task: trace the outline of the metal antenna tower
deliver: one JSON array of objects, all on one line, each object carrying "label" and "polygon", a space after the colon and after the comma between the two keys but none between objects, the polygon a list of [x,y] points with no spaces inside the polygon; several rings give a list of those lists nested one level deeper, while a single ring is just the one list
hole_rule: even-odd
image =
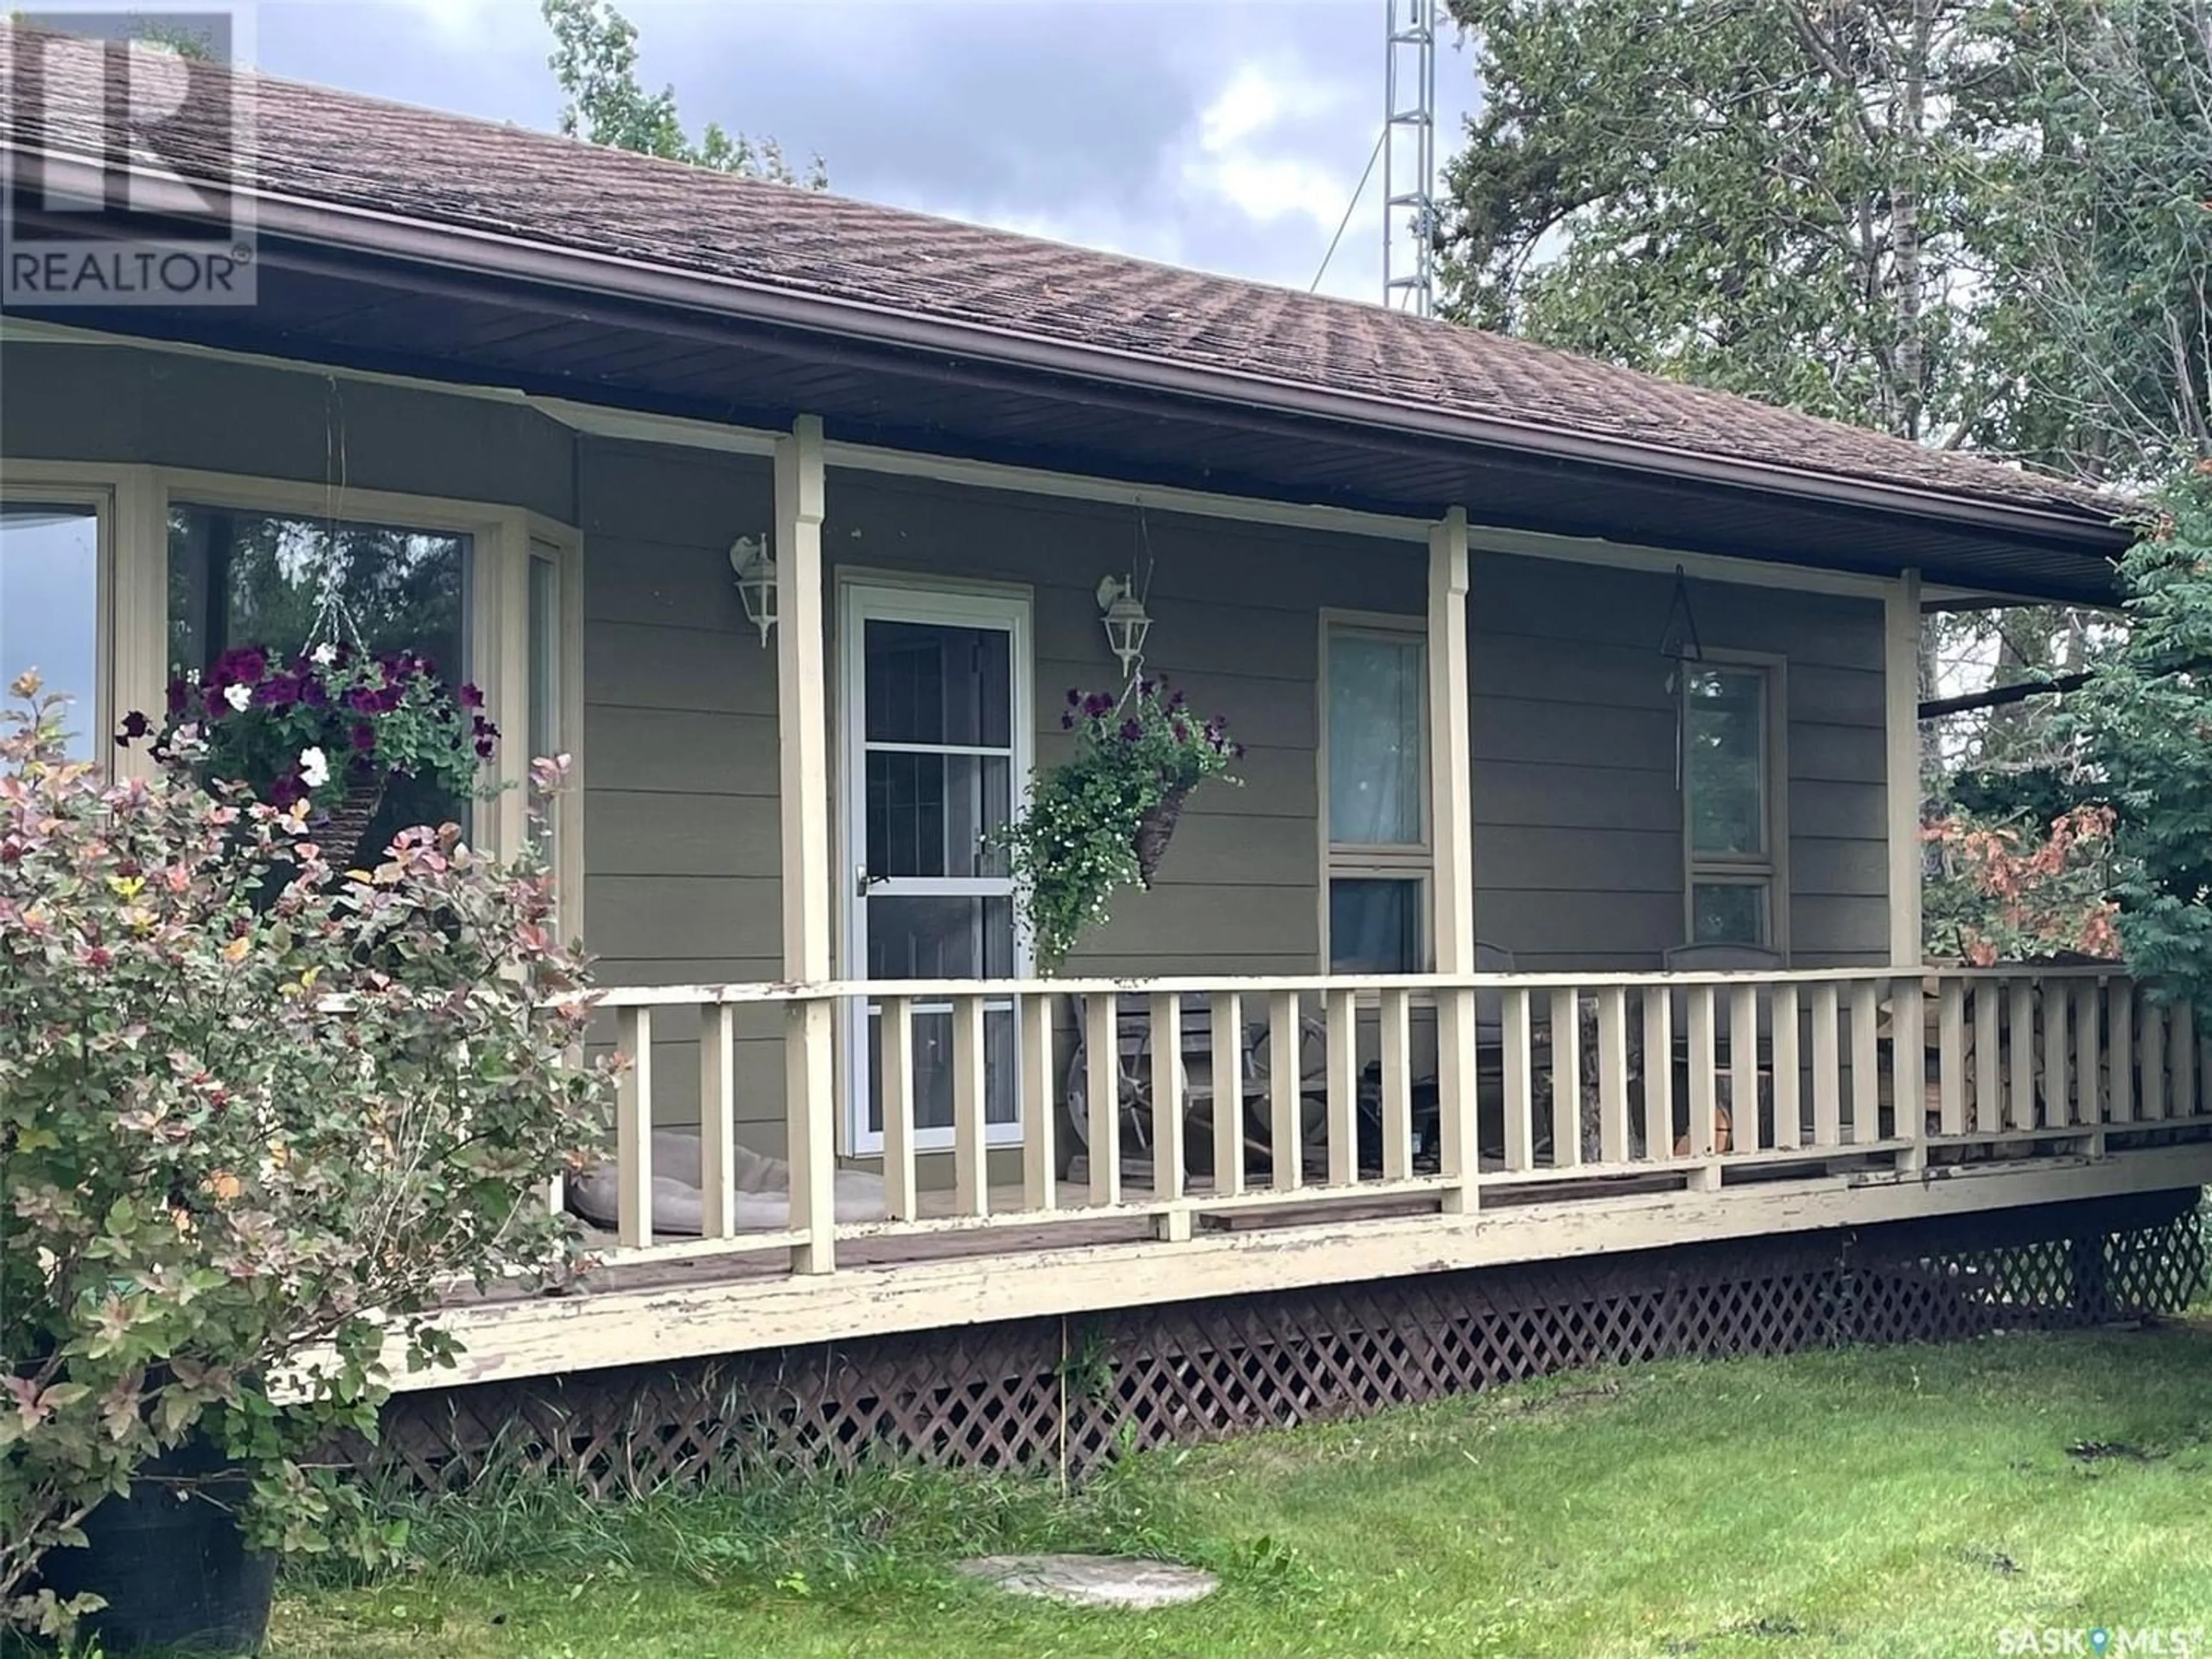
[{"label": "metal antenna tower", "polygon": [[1437,17],[1439,0],[1386,0],[1387,23],[1384,147],[1383,301],[1386,306],[1406,308],[1424,318],[1434,314],[1434,270]]}]

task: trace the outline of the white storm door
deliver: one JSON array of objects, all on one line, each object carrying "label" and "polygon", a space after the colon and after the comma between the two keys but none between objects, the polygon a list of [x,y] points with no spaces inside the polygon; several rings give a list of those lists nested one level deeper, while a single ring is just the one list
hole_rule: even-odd
[{"label": "white storm door", "polygon": [[[990,837],[1009,821],[1029,775],[1030,749],[1030,607],[1024,597],[854,583],[843,588],[841,630],[845,823],[848,962],[866,980],[1014,979],[1027,975],[1029,954],[1015,924],[1012,881]],[[914,1019],[915,1143],[921,1149],[952,1145],[952,1011],[949,1000],[917,1002]],[[986,1134],[989,1144],[1018,1143],[1022,1132],[1012,1000],[995,998],[985,1005]],[[882,1149],[879,1007],[857,1008],[848,1022],[846,1076],[852,1079],[848,1145],[859,1154]]]}]

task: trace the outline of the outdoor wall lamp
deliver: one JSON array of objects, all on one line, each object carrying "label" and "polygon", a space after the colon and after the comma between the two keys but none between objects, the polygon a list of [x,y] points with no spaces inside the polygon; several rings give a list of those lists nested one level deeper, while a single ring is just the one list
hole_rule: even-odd
[{"label": "outdoor wall lamp", "polygon": [[747,617],[758,628],[762,644],[765,647],[777,620],[777,568],[766,532],[757,537],[741,537],[731,544],[729,557]]},{"label": "outdoor wall lamp", "polygon": [[1109,575],[1101,580],[1096,594],[1103,612],[1102,622],[1112,653],[1119,660],[1125,680],[1134,677],[1152,623],[1132,578],[1119,578]]}]

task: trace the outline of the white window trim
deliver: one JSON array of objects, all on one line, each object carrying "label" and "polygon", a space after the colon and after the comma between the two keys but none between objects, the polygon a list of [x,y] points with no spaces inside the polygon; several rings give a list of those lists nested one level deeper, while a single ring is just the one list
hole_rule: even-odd
[{"label": "white window trim", "polygon": [[499,599],[493,624],[499,638],[500,705],[510,717],[494,716],[501,729],[500,776],[507,786],[500,796],[501,851],[520,851],[526,836],[528,819],[528,724],[531,653],[529,578],[532,560],[549,555],[555,568],[558,604],[556,675],[560,741],[569,762],[567,785],[550,805],[556,853],[554,873],[559,921],[565,937],[581,936],[584,872],[583,752],[584,705],[581,538],[576,530],[534,513],[502,515]]},{"label": "white window trim", "polygon": [[[1700,885],[1753,885],[1766,890],[1766,947],[1789,957],[1790,915],[1787,658],[1776,653],[1705,647],[1699,663],[1685,665],[1676,693],[1683,881],[1683,941],[1694,940],[1695,889]],[[1692,800],[1687,755],[1687,678],[1699,666],[1758,670],[1765,678],[1763,779],[1765,855],[1759,856],[1697,854],[1692,849]]]},{"label": "white window trim", "polygon": [[144,769],[146,757],[117,748],[113,733],[125,708],[161,708],[158,693],[150,705],[132,700],[141,685],[118,683],[118,620],[143,599],[143,592],[125,596],[118,591],[119,550],[125,543],[131,516],[143,514],[148,469],[134,466],[102,466],[58,462],[9,463],[0,487],[0,502],[80,507],[92,510],[98,522],[95,567],[94,684],[88,687],[46,687],[92,699],[90,710],[72,710],[72,720],[84,720],[93,760],[105,770],[116,771],[119,760],[126,775]]},{"label": "white window trim", "polygon": [[[1425,617],[1326,607],[1318,615],[1316,684],[1316,825],[1321,878],[1317,895],[1319,967],[1322,973],[1332,972],[1331,885],[1336,878],[1410,880],[1415,890],[1417,963],[1425,968],[1434,959],[1431,899],[1435,859],[1430,757],[1431,734],[1427,696],[1427,623]],[[1416,646],[1420,653],[1422,696],[1416,702],[1420,741],[1416,769],[1421,792],[1420,839],[1418,844],[1368,844],[1336,842],[1331,834],[1330,690],[1328,669],[1332,636],[1342,633]]]},{"label": "white window trim", "polygon": [[[1036,704],[1034,590],[1024,584],[935,578],[922,573],[846,566],[836,568],[830,714],[836,755],[831,795],[839,857],[833,879],[838,909],[837,944],[846,978],[866,977],[855,876],[866,862],[857,785],[865,766],[863,660],[857,646],[862,625],[874,613],[872,599],[894,609],[898,619],[1009,628],[1012,812],[1023,811],[1035,762]],[[868,1127],[867,1006],[858,998],[843,1024],[837,1068],[845,1109],[838,1126],[843,1156],[871,1158],[884,1154],[884,1135]],[[1026,1101],[1017,1066],[1013,1121],[984,1126],[987,1147],[1022,1145],[1031,1112],[1053,1110],[1053,1103]],[[1016,912],[1014,976],[1028,980],[1034,972],[1033,944]],[[953,1130],[916,1128],[912,1141],[917,1153],[949,1152],[954,1147]]]},{"label": "white window trim", "polygon": [[572,760],[568,787],[555,806],[562,852],[556,890],[566,930],[580,932],[584,868],[581,744],[582,718],[580,538],[577,530],[526,509],[490,503],[229,472],[128,464],[9,461],[4,492],[9,500],[92,501],[101,506],[98,754],[118,775],[143,775],[152,763],[143,746],[118,750],[112,741],[116,723],[131,709],[161,715],[167,683],[167,542],[171,501],[267,513],[392,525],[471,538],[471,674],[486,693],[487,712],[503,734],[494,762],[494,781],[501,787],[488,809],[493,848],[502,858],[520,853],[526,818],[527,575],[532,539],[557,550],[561,559],[563,726]]}]

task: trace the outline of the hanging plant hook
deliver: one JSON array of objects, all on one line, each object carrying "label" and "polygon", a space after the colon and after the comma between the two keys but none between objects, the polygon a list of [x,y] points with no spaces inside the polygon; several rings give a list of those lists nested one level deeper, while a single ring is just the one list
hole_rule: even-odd
[{"label": "hanging plant hook", "polygon": [[325,490],[324,535],[326,556],[318,587],[316,613],[301,649],[311,654],[320,644],[349,645],[363,657],[368,653],[352,611],[344,601],[340,558],[340,526],[349,482],[343,394],[336,374],[329,375],[325,399]]},{"label": "hanging plant hook", "polygon": [[1676,678],[1681,665],[1703,661],[1702,646],[1692,609],[1686,571],[1680,564],[1676,565],[1668,611],[1658,647],[1661,653],[1677,665],[1669,674],[1668,687],[1670,692],[1676,689]]}]

